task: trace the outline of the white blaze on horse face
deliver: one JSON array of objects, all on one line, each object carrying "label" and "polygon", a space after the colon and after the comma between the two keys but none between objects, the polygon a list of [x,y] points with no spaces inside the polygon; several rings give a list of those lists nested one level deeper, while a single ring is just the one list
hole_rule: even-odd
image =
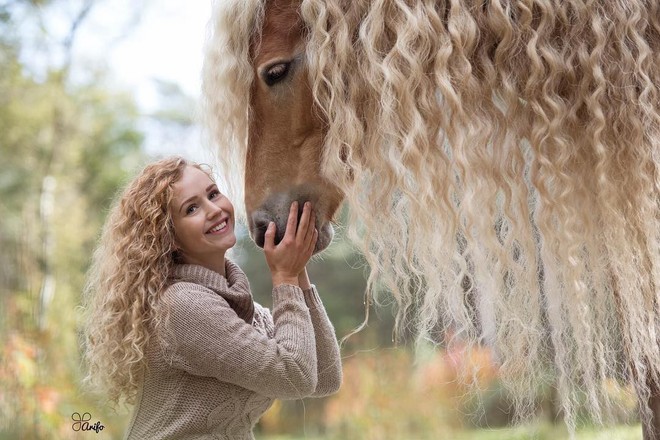
[{"label": "white blaze on horse face", "polygon": [[259,246],[263,244],[263,224],[275,220],[282,235],[290,205],[293,200],[311,201],[315,209],[319,234],[316,252],[322,250],[331,243],[333,231],[330,223],[343,198],[337,187],[322,177],[320,168],[324,135],[324,124],[315,111],[304,54],[304,30],[297,11],[297,4],[276,0],[267,6],[261,38],[252,43],[252,51],[255,79],[252,86],[250,100],[250,116],[245,181],[245,201],[251,236]]}]

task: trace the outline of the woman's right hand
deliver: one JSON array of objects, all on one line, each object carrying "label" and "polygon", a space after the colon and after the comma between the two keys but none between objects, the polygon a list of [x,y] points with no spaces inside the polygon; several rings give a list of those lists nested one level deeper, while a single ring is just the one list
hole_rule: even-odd
[{"label": "woman's right hand", "polygon": [[298,203],[294,201],[291,206],[285,233],[283,239],[278,245],[273,244],[276,233],[276,226],[274,222],[270,223],[265,234],[264,252],[271,274],[274,286],[282,284],[289,284],[298,285],[298,275],[305,267],[313,253],[318,236],[318,232],[315,227],[315,217],[310,202],[305,203],[299,226],[297,225]]}]

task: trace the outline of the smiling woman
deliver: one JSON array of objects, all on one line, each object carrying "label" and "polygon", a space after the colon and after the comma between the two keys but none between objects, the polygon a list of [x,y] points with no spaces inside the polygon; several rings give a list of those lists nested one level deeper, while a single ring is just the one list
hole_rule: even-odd
[{"label": "smiling woman", "polygon": [[216,184],[207,173],[196,167],[190,166],[185,168],[180,180],[173,185],[174,195],[170,208],[176,239],[175,259],[183,263],[203,265],[206,261],[218,274],[225,275],[224,258],[226,251],[235,245],[236,241],[234,230],[234,211],[232,203],[220,193]]},{"label": "smiling woman", "polygon": [[311,284],[305,267],[318,239],[312,205],[305,204],[298,223],[298,205],[292,204],[281,242],[275,244],[276,224],[269,225],[264,236],[264,251],[273,280],[273,312],[254,302],[246,276],[236,264],[225,258],[225,252],[236,244],[234,210],[231,202],[221,193],[212,178],[202,167],[177,156],[148,165],[126,188],[108,218],[86,287],[85,356],[88,366],[87,384],[105,391],[107,401],[116,405],[122,398],[135,406],[126,439],[190,438],[194,436],[251,439],[253,426],[276,398],[290,399],[331,394],[339,389],[342,374],[337,340],[316,288]]}]

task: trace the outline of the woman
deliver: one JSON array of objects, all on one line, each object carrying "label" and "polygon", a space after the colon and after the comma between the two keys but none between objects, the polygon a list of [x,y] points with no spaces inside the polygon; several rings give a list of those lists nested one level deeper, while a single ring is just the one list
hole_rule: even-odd
[{"label": "woman", "polygon": [[315,287],[310,284],[305,267],[312,254],[317,237],[312,207],[306,202],[297,226],[298,206],[292,205],[284,238],[275,246],[275,223],[268,228],[264,250],[273,281],[273,314],[253,301],[246,275],[224,255],[236,243],[234,210],[230,201],[222,195],[208,172],[182,158],[173,156],[150,165],[127,187],[107,220],[86,288],[86,356],[89,372],[85,382],[105,391],[115,405],[121,399],[136,404],[125,439],[250,439],[255,424],[275,398],[292,399],[336,393],[341,383],[341,365],[336,338]]}]

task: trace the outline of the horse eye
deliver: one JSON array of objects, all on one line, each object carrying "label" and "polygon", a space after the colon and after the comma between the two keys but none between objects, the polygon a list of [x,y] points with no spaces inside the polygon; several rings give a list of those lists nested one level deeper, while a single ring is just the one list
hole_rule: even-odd
[{"label": "horse eye", "polygon": [[264,80],[268,86],[272,86],[280,81],[285,78],[288,72],[290,63],[286,62],[282,62],[274,65],[268,68],[264,74]]}]

